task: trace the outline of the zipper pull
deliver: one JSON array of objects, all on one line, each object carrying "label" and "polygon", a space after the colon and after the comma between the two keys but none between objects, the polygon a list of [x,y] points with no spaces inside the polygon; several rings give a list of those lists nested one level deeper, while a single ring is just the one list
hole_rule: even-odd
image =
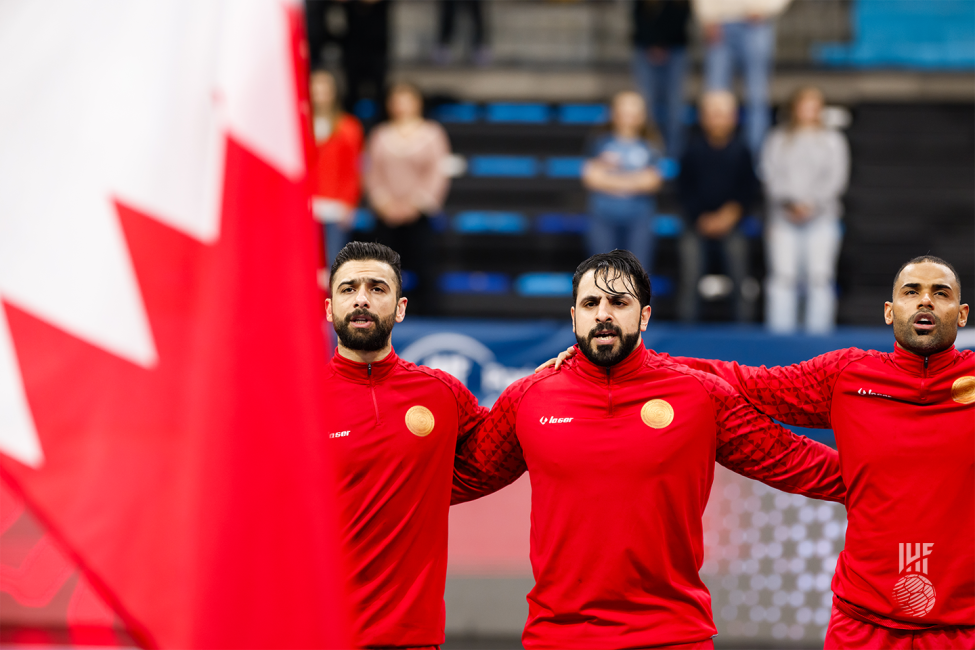
[{"label": "zipper pull", "polygon": [[[372,370],[371,363],[368,363],[367,366],[367,377],[370,377],[371,379],[371,374]],[[925,361],[925,366],[927,362],[928,361]]]},{"label": "zipper pull", "polygon": [[925,371],[927,370],[929,362],[929,356],[925,356],[924,358],[924,362],[923,366]]}]

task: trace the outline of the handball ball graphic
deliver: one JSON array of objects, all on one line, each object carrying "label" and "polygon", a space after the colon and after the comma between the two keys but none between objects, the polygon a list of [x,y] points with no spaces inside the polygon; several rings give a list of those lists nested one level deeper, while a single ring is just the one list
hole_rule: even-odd
[{"label": "handball ball graphic", "polygon": [[894,586],[893,597],[908,615],[922,617],[930,612],[936,601],[936,592],[930,580],[921,574],[911,574],[901,577]]}]

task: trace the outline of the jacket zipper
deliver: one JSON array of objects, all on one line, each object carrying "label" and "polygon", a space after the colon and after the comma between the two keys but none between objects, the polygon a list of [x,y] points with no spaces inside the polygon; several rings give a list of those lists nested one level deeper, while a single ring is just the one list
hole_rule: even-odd
[{"label": "jacket zipper", "polygon": [[614,407],[613,403],[612,384],[611,375],[612,377],[612,369],[607,367],[608,400],[609,417],[613,417]]},{"label": "jacket zipper", "polygon": [[923,372],[921,382],[921,401],[926,401],[926,381],[928,374],[929,356],[925,356],[923,364]]},{"label": "jacket zipper", "polygon": [[374,381],[372,375],[372,367],[371,363],[367,363],[367,375],[369,379],[369,384],[375,411],[377,426],[380,422],[380,418],[378,406],[378,402],[376,397]]}]

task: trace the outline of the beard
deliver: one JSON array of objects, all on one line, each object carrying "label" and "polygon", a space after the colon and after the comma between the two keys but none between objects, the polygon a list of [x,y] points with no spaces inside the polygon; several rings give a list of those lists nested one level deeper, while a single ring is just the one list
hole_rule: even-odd
[{"label": "beard", "polygon": [[[894,326],[895,340],[905,349],[920,356],[927,356],[948,349],[954,342],[957,336],[957,329],[952,326],[952,322],[940,320],[933,312],[925,311],[914,312],[908,319],[895,319]],[[935,325],[933,329],[927,332],[918,332],[914,326],[915,319],[919,313],[923,313],[932,319]]]},{"label": "beard", "polygon": [[[587,358],[596,365],[603,367],[610,367],[616,365],[628,356],[636,346],[640,336],[639,331],[624,335],[619,327],[613,323],[597,324],[586,336],[576,335],[576,339],[580,349]],[[611,344],[594,344],[593,340],[596,336],[610,332],[616,335],[617,341]]]},{"label": "beard", "polygon": [[[383,349],[389,342],[395,319],[395,312],[384,318],[363,309],[355,309],[339,322],[335,322],[335,330],[340,343],[347,349],[364,352],[374,352]],[[366,330],[357,329],[351,326],[352,319],[361,316],[370,317],[375,326]]]}]

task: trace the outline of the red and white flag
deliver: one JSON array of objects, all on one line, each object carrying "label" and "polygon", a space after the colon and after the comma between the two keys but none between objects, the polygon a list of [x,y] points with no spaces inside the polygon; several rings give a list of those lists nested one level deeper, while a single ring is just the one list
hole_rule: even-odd
[{"label": "red and white flag", "polygon": [[0,471],[140,642],[154,647],[342,647],[345,631],[331,475],[319,433],[321,376],[326,358],[315,279],[317,240],[309,211],[296,37],[302,32],[300,5],[274,0],[54,0],[6,0],[0,4],[0,354]]}]

